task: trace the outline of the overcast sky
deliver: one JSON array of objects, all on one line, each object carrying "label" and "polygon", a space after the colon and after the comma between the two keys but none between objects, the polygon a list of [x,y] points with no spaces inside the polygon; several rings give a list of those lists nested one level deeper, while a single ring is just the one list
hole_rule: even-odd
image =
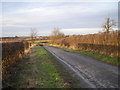
[{"label": "overcast sky", "polygon": [[111,18],[117,21],[118,17],[118,3],[116,2],[63,2],[46,2],[43,0],[43,2],[4,2],[0,3],[1,5],[2,3],[2,13],[0,13],[0,16],[2,16],[2,20],[3,32],[2,36],[28,36],[30,33],[31,28],[36,28],[40,36],[45,35],[50,35],[50,33],[53,29],[55,27],[59,27],[63,33],[64,32],[66,34],[83,34],[96,33],[100,31],[102,31],[101,26],[105,21],[106,17],[110,16]]}]

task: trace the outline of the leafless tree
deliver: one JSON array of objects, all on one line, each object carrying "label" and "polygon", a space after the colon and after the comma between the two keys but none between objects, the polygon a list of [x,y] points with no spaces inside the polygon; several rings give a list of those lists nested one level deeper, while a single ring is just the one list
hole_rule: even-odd
[{"label": "leafless tree", "polygon": [[60,29],[58,28],[54,28],[54,30],[52,32],[51,36],[51,40],[54,41],[56,40],[64,37],[64,33],[60,32]]},{"label": "leafless tree", "polygon": [[110,30],[112,30],[112,26],[116,26],[117,25],[115,21],[110,19],[110,17],[108,17],[107,19],[106,17],[106,22],[101,26],[104,28],[105,32],[109,33]]},{"label": "leafless tree", "polygon": [[33,29],[32,27],[30,35],[32,41],[34,41],[37,36],[37,31],[34,27]]}]

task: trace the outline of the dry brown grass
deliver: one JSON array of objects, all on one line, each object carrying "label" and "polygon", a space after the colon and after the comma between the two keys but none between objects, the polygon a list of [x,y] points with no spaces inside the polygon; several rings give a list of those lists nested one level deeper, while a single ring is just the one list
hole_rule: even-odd
[{"label": "dry brown grass", "polygon": [[107,55],[114,57],[119,57],[118,54],[119,44],[120,36],[119,38],[120,32],[120,31],[116,30],[117,31],[112,31],[108,33],[103,32],[103,33],[94,34],[82,35],[74,35],[65,37],[61,39],[54,41],[56,42],[52,44],[54,44],[64,47],[75,49],[82,50],[92,51]]}]

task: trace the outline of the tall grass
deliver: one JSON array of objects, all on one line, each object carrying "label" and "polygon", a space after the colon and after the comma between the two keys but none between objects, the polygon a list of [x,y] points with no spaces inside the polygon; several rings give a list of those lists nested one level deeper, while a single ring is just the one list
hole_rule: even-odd
[{"label": "tall grass", "polygon": [[53,44],[52,42],[52,44],[60,45],[58,46],[69,48],[80,50],[83,50],[97,52],[103,54],[108,55],[112,57],[119,57],[118,53],[119,55],[118,49],[120,49],[120,45],[119,47],[120,42],[119,41],[120,39],[119,34],[120,36],[120,31],[118,30],[114,31],[112,31],[108,33],[103,32],[101,33],[94,34],[82,35],[75,35],[67,36],[61,39],[56,40]]}]

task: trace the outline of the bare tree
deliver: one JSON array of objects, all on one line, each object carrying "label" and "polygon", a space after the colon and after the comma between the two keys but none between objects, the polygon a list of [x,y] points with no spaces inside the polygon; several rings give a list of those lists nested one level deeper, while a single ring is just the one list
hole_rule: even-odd
[{"label": "bare tree", "polygon": [[30,35],[32,41],[34,41],[36,39],[37,35],[37,31],[34,27],[33,29],[32,27]]},{"label": "bare tree", "polygon": [[56,40],[64,37],[64,33],[60,32],[60,29],[58,28],[54,28],[54,30],[52,32],[51,36],[51,40],[54,41]]},{"label": "bare tree", "polygon": [[102,27],[105,29],[105,30],[108,34],[111,29],[112,31],[112,28],[110,27],[115,26],[117,25],[115,21],[110,19],[110,17],[106,18],[106,20],[105,25],[104,23]]}]

